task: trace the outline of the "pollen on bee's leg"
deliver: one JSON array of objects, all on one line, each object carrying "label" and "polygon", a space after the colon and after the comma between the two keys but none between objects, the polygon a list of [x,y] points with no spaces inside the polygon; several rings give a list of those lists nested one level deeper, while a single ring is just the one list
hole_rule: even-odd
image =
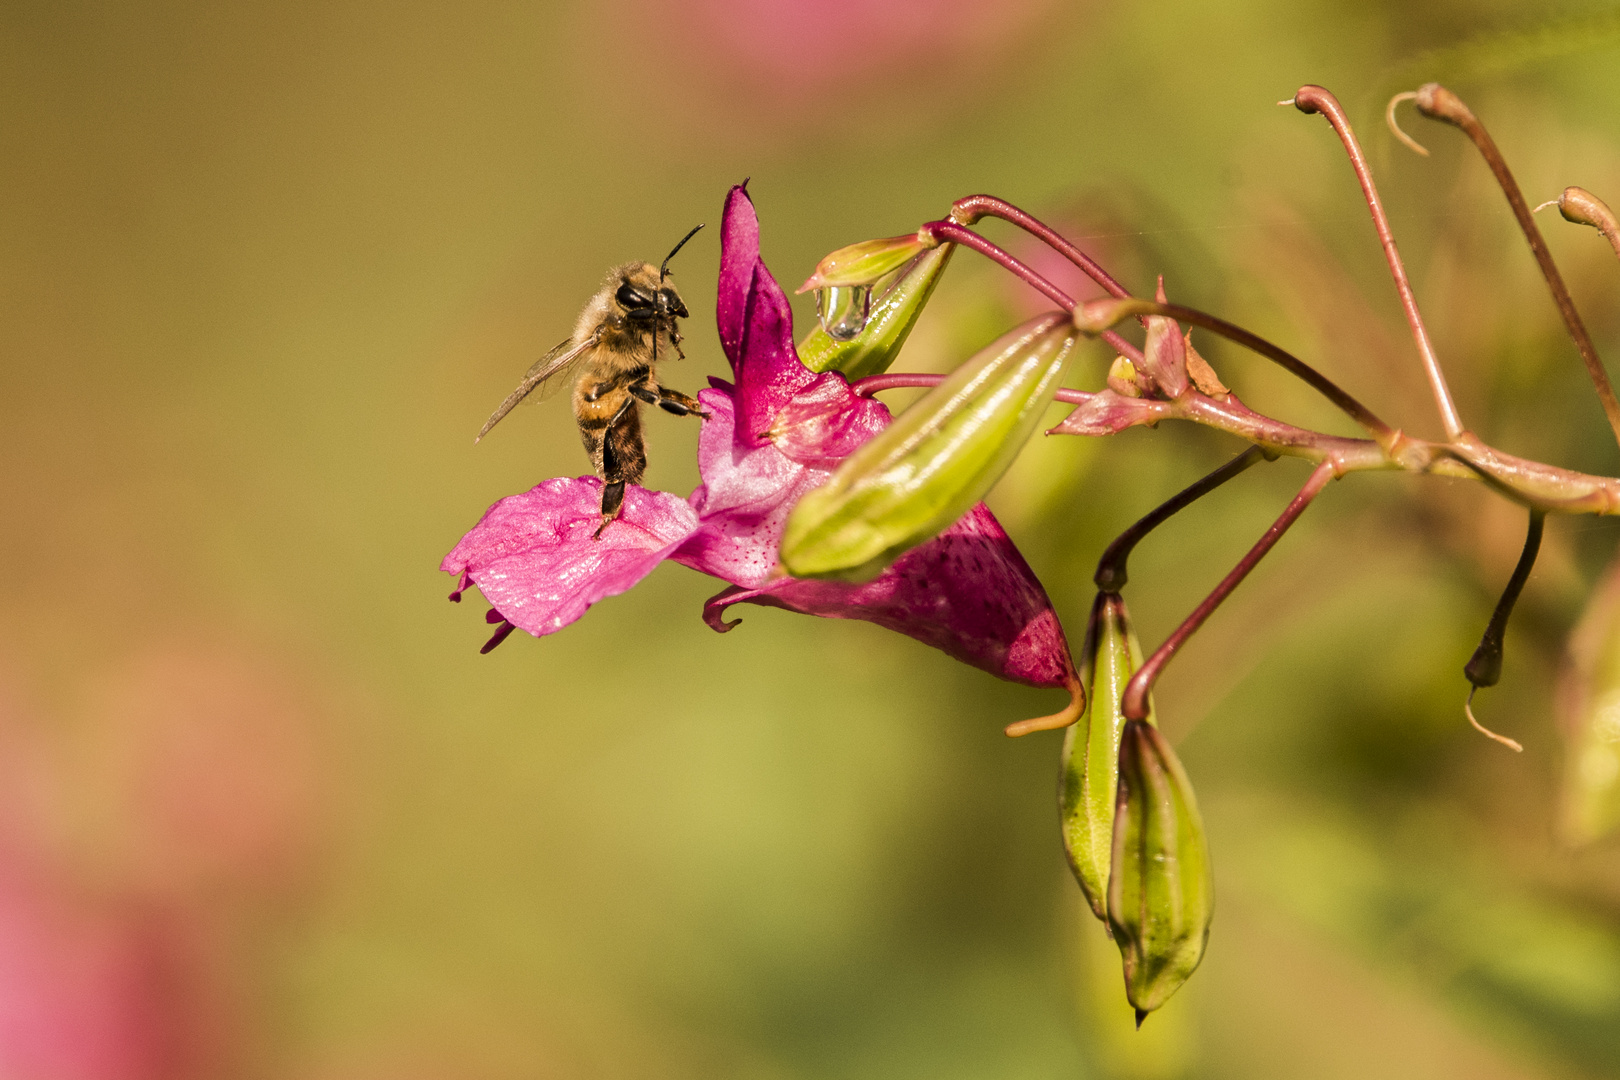
[{"label": "pollen on bee's leg", "polygon": [[487,654],[503,642],[516,628],[513,623],[503,621],[488,641],[480,649],[480,655]]},{"label": "pollen on bee's leg", "polygon": [[464,592],[472,583],[468,570],[463,570],[457,585],[453,592],[449,596],[449,601],[459,603]]}]

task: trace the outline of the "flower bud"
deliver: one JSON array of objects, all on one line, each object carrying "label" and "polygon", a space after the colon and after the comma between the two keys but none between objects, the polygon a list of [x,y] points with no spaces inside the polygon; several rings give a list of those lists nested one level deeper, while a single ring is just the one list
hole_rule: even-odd
[{"label": "flower bud", "polygon": [[796,349],[802,362],[812,371],[838,370],[852,381],[885,371],[896,357],[943,272],[955,245],[946,244],[921,252],[876,285],[828,286],[817,291],[819,321]]},{"label": "flower bud", "polygon": [[1204,829],[1190,782],[1169,744],[1155,727],[1140,721],[1127,721],[1121,739],[1108,906],[1109,924],[1122,955],[1127,996],[1137,1011],[1138,1022],[1168,999],[1197,967],[1205,949],[1213,906],[1213,881]]},{"label": "flower bud", "polygon": [[1107,386],[1116,393],[1124,397],[1137,398],[1141,397],[1141,390],[1136,370],[1131,361],[1121,354],[1115,357],[1106,376]]},{"label": "flower bud", "polygon": [[1620,828],[1620,560],[1615,561],[1605,576],[1571,638],[1571,662],[1561,677],[1560,710],[1568,743],[1568,756],[1561,794],[1560,831],[1565,842],[1575,846],[1596,841]]},{"label": "flower bud", "polygon": [[1120,703],[1128,681],[1142,661],[1142,650],[1130,624],[1124,601],[1118,593],[1100,592],[1094,603],[1082,658],[1082,680],[1088,684],[1088,709],[1079,722],[1067,728],[1060,785],[1060,806],[1064,844],[1070,865],[1096,917],[1106,922],[1108,886],[1111,869],[1120,738],[1125,722]]},{"label": "flower bud", "polygon": [[925,240],[915,233],[901,236],[860,242],[837,250],[824,257],[817,265],[813,273],[799,289],[798,293],[835,286],[874,285],[881,279],[904,266],[924,250],[937,246],[937,241]]},{"label": "flower bud", "polygon": [[785,523],[780,552],[783,566],[793,576],[869,581],[903,552],[936,536],[980,500],[1011,463],[1037,427],[1060,382],[1077,336],[1065,315],[1047,314],[1022,325],[968,360],[841,464],[824,486],[804,494]]},{"label": "flower bud", "polygon": [[[1185,343],[1178,325],[1174,320],[1159,316],[1149,316],[1146,320],[1147,330],[1140,375],[1162,397],[1173,400],[1185,393],[1189,383],[1186,364]],[[1158,283],[1156,297],[1159,304],[1167,303],[1162,276]]]}]

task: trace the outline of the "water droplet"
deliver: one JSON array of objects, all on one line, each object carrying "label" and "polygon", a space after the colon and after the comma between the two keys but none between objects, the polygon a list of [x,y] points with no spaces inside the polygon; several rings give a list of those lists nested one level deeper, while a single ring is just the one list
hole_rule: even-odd
[{"label": "water droplet", "polygon": [[817,313],[824,331],[836,341],[851,341],[864,330],[870,311],[870,285],[836,286],[817,291]]}]

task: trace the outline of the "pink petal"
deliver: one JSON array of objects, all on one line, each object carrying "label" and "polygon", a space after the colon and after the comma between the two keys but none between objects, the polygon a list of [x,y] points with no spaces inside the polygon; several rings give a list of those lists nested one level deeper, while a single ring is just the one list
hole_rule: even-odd
[{"label": "pink petal", "polygon": [[506,620],[536,636],[552,633],[580,617],[597,600],[624,592],[640,581],[698,528],[697,515],[685,501],[672,494],[627,485],[621,516],[603,531],[599,540],[591,538],[601,524],[601,481],[597,477],[556,478],[496,503],[441,563],[442,571],[468,576]]},{"label": "pink petal", "polygon": [[791,310],[784,294],[759,257],[759,231],[757,215],[743,185],[737,185],[727,195],[721,232],[722,248],[716,319],[722,346],[731,364],[742,409],[733,435],[739,446],[756,447],[762,445],[778,411],[798,392],[818,377],[800,363],[794,346]]},{"label": "pink petal", "polygon": [[1032,571],[988,509],[980,504],[938,538],[907,553],[877,579],[861,584],[782,577],[755,587],[728,589],[707,602],[704,617],[715,629],[730,629],[720,614],[725,607],[744,601],[823,617],[861,619],[903,633],[1002,678],[1040,687],[1074,688],[1077,682],[1066,639],[1050,602]]}]

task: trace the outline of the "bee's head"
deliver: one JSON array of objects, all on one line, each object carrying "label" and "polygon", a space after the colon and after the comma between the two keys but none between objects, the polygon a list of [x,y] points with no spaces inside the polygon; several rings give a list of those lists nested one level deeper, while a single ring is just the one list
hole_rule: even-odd
[{"label": "bee's head", "polygon": [[[667,268],[671,259],[703,225],[700,224],[683,237],[656,270],[649,264],[629,265],[620,273],[621,281],[614,294],[615,301],[623,310],[625,320],[632,323],[667,328],[677,344],[680,339],[674,325],[676,319],[688,317],[689,312],[674,285],[668,278]],[[654,359],[657,351],[657,334],[654,338]]]},{"label": "bee's head", "polygon": [[613,297],[630,322],[649,322],[689,317],[689,312],[673,282],[649,263],[629,266],[620,275],[620,281]]}]

